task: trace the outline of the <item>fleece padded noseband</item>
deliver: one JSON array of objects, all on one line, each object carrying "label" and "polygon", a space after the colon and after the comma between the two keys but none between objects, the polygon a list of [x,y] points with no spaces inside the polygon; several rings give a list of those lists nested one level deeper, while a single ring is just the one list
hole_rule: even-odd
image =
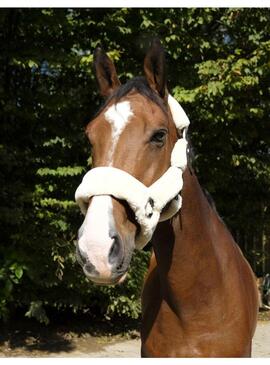
[{"label": "fleece padded noseband", "polygon": [[134,177],[126,172],[122,170],[112,167],[100,167],[94,168],[86,173],[75,194],[75,199],[84,215],[85,215],[88,207],[89,199],[94,196],[103,195],[110,195],[127,202],[133,211],[141,229],[136,238],[135,244],[137,249],[143,248],[150,240],[159,221],[163,221],[169,219],[177,213],[181,207],[182,203],[180,194],[183,184],[182,174],[187,164],[187,142],[185,136],[187,128],[189,124],[189,119],[180,105],[171,95],[168,96],[168,102],[176,128],[180,131],[184,130],[183,137],[176,142],[171,155],[171,165],[165,173],[156,181],[151,186],[147,187]]}]

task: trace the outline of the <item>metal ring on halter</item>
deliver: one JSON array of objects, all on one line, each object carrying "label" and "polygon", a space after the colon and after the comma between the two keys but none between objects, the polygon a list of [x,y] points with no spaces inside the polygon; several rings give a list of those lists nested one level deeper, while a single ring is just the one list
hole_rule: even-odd
[{"label": "metal ring on halter", "polygon": [[183,127],[182,139],[183,137],[186,141],[187,137],[186,139],[187,132],[187,128],[188,129],[186,126],[184,129]]}]

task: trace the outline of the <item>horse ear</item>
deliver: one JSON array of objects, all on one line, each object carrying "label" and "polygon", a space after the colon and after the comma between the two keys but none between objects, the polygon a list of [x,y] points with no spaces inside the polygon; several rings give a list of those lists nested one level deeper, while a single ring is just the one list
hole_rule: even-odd
[{"label": "horse ear", "polygon": [[117,75],[115,67],[112,61],[102,49],[98,47],[95,49],[94,56],[94,66],[96,78],[98,83],[101,95],[105,97],[109,96],[112,92],[120,86],[120,82]]},{"label": "horse ear", "polygon": [[160,39],[154,39],[152,43],[150,48],[147,53],[144,60],[144,70],[147,81],[150,87],[156,92],[164,99],[166,95],[166,74],[165,57],[165,53],[163,48],[159,40]]}]

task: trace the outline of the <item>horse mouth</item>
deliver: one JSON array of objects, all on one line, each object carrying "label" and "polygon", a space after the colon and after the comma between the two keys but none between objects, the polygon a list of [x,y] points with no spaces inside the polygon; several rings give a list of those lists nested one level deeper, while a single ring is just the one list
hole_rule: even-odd
[{"label": "horse mouth", "polygon": [[86,277],[92,282],[97,285],[102,286],[114,285],[118,285],[122,284],[125,280],[127,276],[127,270],[125,273],[115,276],[115,275],[109,278],[103,278],[98,276],[92,277],[88,275],[85,272]]},{"label": "horse mouth", "polygon": [[94,271],[92,275],[87,271],[85,262],[84,261],[77,246],[76,255],[76,257],[77,261],[83,270],[84,273],[88,280],[97,285],[103,286],[111,285],[115,285],[122,284],[125,280],[127,276],[128,268],[129,265],[123,261],[122,266],[120,270],[112,273],[106,277],[104,277],[100,276],[98,272]]},{"label": "horse mouth", "polygon": [[121,260],[119,261],[117,266],[110,266],[106,269],[101,271],[92,264],[86,257],[87,257],[85,253],[79,249],[78,241],[76,247],[76,258],[78,263],[83,270],[83,272],[88,280],[93,283],[100,286],[106,286],[121,285],[126,279],[132,256],[134,249],[134,247],[125,250]]}]

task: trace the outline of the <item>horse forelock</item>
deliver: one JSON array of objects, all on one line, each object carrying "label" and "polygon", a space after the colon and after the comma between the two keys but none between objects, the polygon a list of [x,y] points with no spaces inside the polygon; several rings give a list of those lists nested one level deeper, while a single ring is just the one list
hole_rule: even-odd
[{"label": "horse forelock", "polygon": [[102,113],[107,107],[111,102],[118,103],[126,96],[132,92],[136,92],[141,95],[152,101],[162,109],[164,113],[168,112],[167,108],[162,98],[155,92],[151,89],[146,80],[144,76],[139,76],[129,80],[124,84],[114,91],[105,101],[105,102],[97,112],[96,117]]}]

